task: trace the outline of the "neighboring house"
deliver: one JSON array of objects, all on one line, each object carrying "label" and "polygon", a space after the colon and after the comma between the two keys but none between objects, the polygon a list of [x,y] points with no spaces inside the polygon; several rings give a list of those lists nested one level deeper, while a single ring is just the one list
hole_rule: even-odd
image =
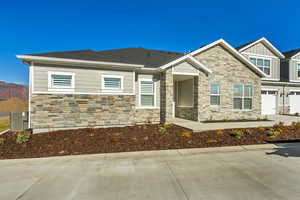
[{"label": "neighboring house", "polygon": [[[29,108],[30,112],[29,121],[30,126],[36,132],[52,129],[88,127],[115,126],[164,122],[176,117],[197,121],[231,119],[254,119],[260,117],[265,104],[261,104],[264,94],[280,93],[281,84],[280,77],[280,59],[285,57],[277,49],[264,39],[246,45],[238,51],[222,39],[212,43],[186,54],[138,48],[129,48],[96,52],[89,50],[22,55],[16,56],[29,65],[30,70],[29,85]],[[255,51],[256,46],[267,46],[263,54]],[[260,57],[266,57],[261,67]]]},{"label": "neighboring house", "polygon": [[[243,55],[263,71],[267,76],[262,79],[262,95],[261,99],[262,109],[262,115],[283,114],[291,114],[300,113],[300,78],[297,84],[297,76],[298,76],[295,63],[297,59],[297,55],[291,59],[291,54],[287,53],[282,54],[279,50],[275,47],[265,38],[261,38],[261,39],[248,43],[237,48],[242,55]],[[289,67],[289,60],[291,60],[291,63]]]},{"label": "neighboring house", "polygon": [[[285,57],[286,58],[281,61],[281,67],[282,65],[281,72],[283,80],[283,81],[287,82],[291,85],[293,85],[293,87],[289,87],[288,92],[288,98],[289,112],[293,114],[296,113],[300,113],[300,49],[295,49],[297,50],[293,50],[283,53]],[[296,84],[299,87],[295,87]]]}]

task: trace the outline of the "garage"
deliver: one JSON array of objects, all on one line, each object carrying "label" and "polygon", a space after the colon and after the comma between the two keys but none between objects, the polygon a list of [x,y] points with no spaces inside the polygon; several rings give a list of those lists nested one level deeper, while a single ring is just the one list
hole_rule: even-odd
[{"label": "garage", "polygon": [[277,106],[277,101],[278,91],[270,90],[265,90],[261,91],[261,102],[262,100],[261,109],[262,115],[274,115],[276,114]]},{"label": "garage", "polygon": [[289,98],[290,110],[290,114],[300,113],[300,91],[296,92],[297,91],[291,91],[289,94]]}]

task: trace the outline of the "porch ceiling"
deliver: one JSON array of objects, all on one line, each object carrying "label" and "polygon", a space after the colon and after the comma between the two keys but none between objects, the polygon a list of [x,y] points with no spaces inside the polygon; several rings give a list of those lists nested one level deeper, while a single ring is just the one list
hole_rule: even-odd
[{"label": "porch ceiling", "polygon": [[173,80],[177,81],[181,81],[191,79],[193,79],[194,76],[190,75],[174,75]]}]

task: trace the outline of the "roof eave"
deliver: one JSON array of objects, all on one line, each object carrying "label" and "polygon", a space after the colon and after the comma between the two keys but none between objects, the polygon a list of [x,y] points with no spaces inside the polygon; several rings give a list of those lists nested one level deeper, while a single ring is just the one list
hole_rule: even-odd
[{"label": "roof eave", "polygon": [[26,62],[47,62],[65,64],[79,64],[83,65],[102,66],[110,66],[127,68],[134,69],[139,69],[144,67],[144,65],[131,64],[125,63],[110,62],[96,61],[82,60],[76,59],[58,58],[46,57],[42,56],[22,55],[17,55],[16,57]]}]

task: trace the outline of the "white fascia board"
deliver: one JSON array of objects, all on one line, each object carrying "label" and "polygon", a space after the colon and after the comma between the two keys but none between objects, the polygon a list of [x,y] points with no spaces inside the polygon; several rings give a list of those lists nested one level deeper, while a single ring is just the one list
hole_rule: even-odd
[{"label": "white fascia board", "polygon": [[194,63],[199,66],[199,68],[204,70],[204,71],[208,73],[212,73],[212,70],[211,70],[199,61],[193,57],[189,55],[188,58],[188,59]]},{"label": "white fascia board", "polygon": [[300,55],[300,52],[291,57],[291,59],[292,59],[297,56]]},{"label": "white fascia board", "polygon": [[159,68],[159,69],[163,70],[176,64],[185,60],[189,57],[189,54],[187,54],[181,57],[166,64],[160,67]]},{"label": "white fascia board", "polygon": [[[207,45],[194,51],[175,60],[160,67],[160,69],[165,69],[186,59],[192,57],[197,54],[206,50],[214,46],[219,44],[223,46],[223,47],[227,49],[237,57],[241,60],[248,66],[262,77],[267,77],[267,75],[263,72],[255,65],[246,58],[238,51],[234,48],[228,43],[223,39],[220,39]],[[203,66],[200,67],[203,68]]]},{"label": "white fascia board", "polygon": [[24,61],[46,61],[50,62],[67,63],[71,63],[84,64],[99,65],[118,66],[130,67],[137,68],[142,68],[145,66],[143,65],[132,64],[122,63],[111,62],[93,61],[83,60],[75,59],[57,58],[52,58],[40,56],[21,55],[17,55],[16,57]]},{"label": "white fascia board", "polygon": [[255,65],[246,58],[239,52],[223,39],[220,39],[216,41],[197,50],[192,52],[191,53],[192,56],[197,54],[210,48],[214,46],[219,44],[223,46],[223,47],[227,49],[237,57],[241,60],[252,69],[258,73],[261,77],[266,77],[267,75],[263,72]]},{"label": "white fascia board", "polygon": [[196,59],[189,54],[185,55],[175,60],[160,67],[161,70],[163,70],[176,64],[181,62],[185,60],[189,60],[195,64],[201,69],[202,69],[206,72],[208,73],[212,73],[212,71],[207,67]]},{"label": "white fascia board", "polygon": [[264,37],[260,39],[259,39],[252,43],[240,49],[239,52],[241,52],[247,49],[252,46],[254,46],[254,45],[259,43],[262,42],[268,46],[274,53],[282,59],[286,57],[274,46]]}]

